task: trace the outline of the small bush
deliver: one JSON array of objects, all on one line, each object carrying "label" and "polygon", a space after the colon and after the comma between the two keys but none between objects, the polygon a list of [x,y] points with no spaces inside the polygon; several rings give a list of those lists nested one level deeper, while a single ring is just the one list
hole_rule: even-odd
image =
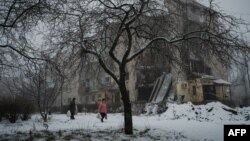
[{"label": "small bush", "polygon": [[65,135],[63,139],[66,140],[70,140],[74,138],[74,136],[72,135],[66,135],[66,137]]},{"label": "small bush", "polygon": [[4,99],[6,100],[1,102],[3,102],[3,105],[1,106],[5,107],[5,116],[11,123],[15,123],[18,118],[18,113],[19,113],[21,109],[19,104],[17,100],[17,98],[13,97],[8,97]]},{"label": "small bush", "polygon": [[0,122],[5,115],[6,115],[5,102],[6,100],[5,99],[7,98],[3,97],[0,97]]},{"label": "small bush", "polygon": [[22,105],[20,111],[20,116],[23,121],[28,120],[30,118],[30,114],[32,114],[35,110],[35,106],[31,99],[26,99],[28,98],[21,97],[20,99],[19,97],[19,101],[20,103],[18,104]]},{"label": "small bush", "polygon": [[57,138],[53,135],[46,137],[46,141],[53,141]]},{"label": "small bush", "polygon": [[30,114],[34,112],[35,107],[32,101],[29,99],[22,96],[18,96],[12,97],[8,96],[10,97],[2,97],[0,101],[0,113],[1,117],[6,117],[11,123],[15,123],[16,121],[19,117],[23,120],[27,120],[30,116]]},{"label": "small bush", "polygon": [[2,116],[3,116],[0,112],[0,123],[2,120]]}]

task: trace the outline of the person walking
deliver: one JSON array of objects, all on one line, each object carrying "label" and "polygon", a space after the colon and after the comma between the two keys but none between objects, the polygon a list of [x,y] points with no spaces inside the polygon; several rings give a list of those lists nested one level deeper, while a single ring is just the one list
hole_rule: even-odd
[{"label": "person walking", "polygon": [[101,122],[103,122],[103,119],[106,118],[107,114],[107,107],[105,98],[103,98],[99,104],[98,111],[101,115]]},{"label": "person walking", "polygon": [[70,110],[70,115],[71,113],[70,119],[76,119],[74,117],[76,109],[75,98],[73,98],[70,104],[70,108],[69,106]]}]

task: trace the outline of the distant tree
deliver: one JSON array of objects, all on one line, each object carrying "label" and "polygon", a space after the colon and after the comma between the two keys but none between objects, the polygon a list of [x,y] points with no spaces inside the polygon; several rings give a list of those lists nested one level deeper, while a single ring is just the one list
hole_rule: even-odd
[{"label": "distant tree", "polygon": [[232,83],[231,87],[232,99],[236,104],[243,105],[249,105],[250,103],[250,74],[249,57],[250,57],[248,53],[243,52],[237,59],[239,61],[234,63],[234,67],[229,69],[229,78]]},{"label": "distant tree", "polygon": [[1,94],[1,99],[0,104],[1,102],[0,109],[1,116],[6,117],[11,123],[15,123],[16,121],[19,117],[23,120],[29,120],[27,119],[31,116],[29,115],[34,112],[35,108],[32,97],[31,97],[28,95],[23,94],[19,89],[21,84],[21,79],[19,76],[19,74],[12,69],[13,70],[9,70],[8,75],[5,72],[5,77],[3,77],[0,83],[1,85],[1,91],[0,96]]},{"label": "distant tree", "polygon": [[33,64],[26,64],[25,68],[22,71],[22,75],[21,73],[22,79],[21,84],[19,84],[19,88],[18,89],[21,93],[22,94],[31,97],[35,100],[34,101],[44,121],[46,122],[48,113],[53,105],[57,97],[61,94],[62,90],[62,85],[63,87],[65,77],[63,75],[53,68],[54,67],[47,63],[36,64],[32,63]]},{"label": "distant tree", "polygon": [[[0,77],[4,77],[8,78],[17,77],[19,81],[8,82],[7,86],[8,88],[7,94],[15,96],[20,94],[32,96],[36,98],[40,112],[46,113],[51,106],[56,97],[61,90],[61,86],[63,82],[63,79],[61,71],[57,64],[55,64],[56,60],[54,56],[53,60],[44,56],[49,53],[44,53],[41,47],[36,42],[32,41],[36,35],[36,29],[41,27],[40,23],[49,7],[47,1],[48,0],[2,0],[0,6],[0,72]],[[12,72],[18,73],[16,75],[10,74]],[[26,77],[28,72],[31,77]],[[45,121],[44,115],[42,115]],[[50,73],[50,76],[47,74]]]}]

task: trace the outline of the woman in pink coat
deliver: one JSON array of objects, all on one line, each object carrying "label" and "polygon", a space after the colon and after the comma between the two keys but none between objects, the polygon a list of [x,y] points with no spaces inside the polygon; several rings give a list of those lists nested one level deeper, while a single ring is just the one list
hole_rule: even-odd
[{"label": "woman in pink coat", "polygon": [[99,104],[98,111],[101,115],[101,122],[103,122],[103,120],[107,115],[107,107],[105,99],[103,98],[101,102]]}]

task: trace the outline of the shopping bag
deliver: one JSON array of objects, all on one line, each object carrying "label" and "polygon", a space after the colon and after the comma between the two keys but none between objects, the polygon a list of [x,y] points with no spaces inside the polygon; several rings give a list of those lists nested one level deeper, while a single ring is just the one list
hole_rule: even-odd
[{"label": "shopping bag", "polygon": [[67,112],[67,117],[70,117],[71,114],[69,109]]},{"label": "shopping bag", "polygon": [[101,119],[101,114],[99,113],[98,112],[96,117],[99,119]]}]

